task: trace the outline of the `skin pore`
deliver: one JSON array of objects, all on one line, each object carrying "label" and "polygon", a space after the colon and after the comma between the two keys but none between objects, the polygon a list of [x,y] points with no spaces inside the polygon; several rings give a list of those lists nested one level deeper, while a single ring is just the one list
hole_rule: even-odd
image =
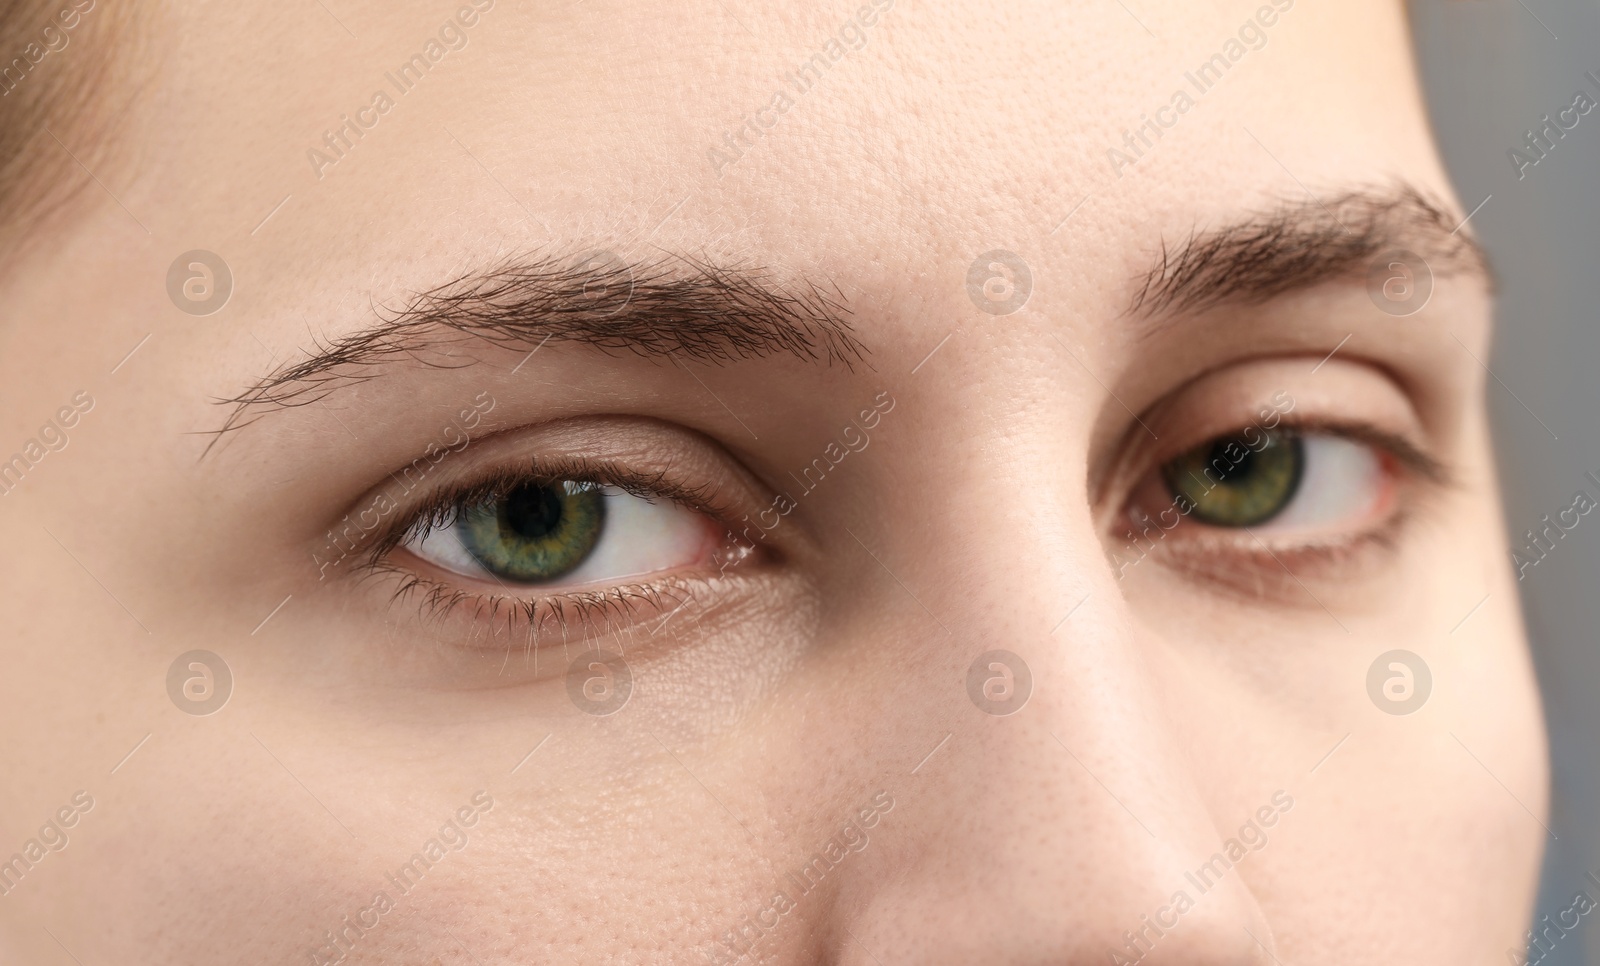
[{"label": "skin pore", "polygon": [[[149,65],[105,152],[40,136],[25,149],[74,199],[20,236],[0,278],[0,455],[47,435],[0,498],[5,674],[0,680],[0,856],[24,854],[23,874],[0,872],[0,960],[45,963],[1492,963],[1523,943],[1545,832],[1545,736],[1503,543],[1483,399],[1491,314],[1486,274],[1432,145],[1413,72],[1403,7],[1395,2],[1120,4],[518,4],[193,5],[151,12],[133,61]],[[1237,435],[1228,465],[1273,468],[1316,499],[1231,527],[1205,522],[1264,497],[1180,507],[1161,468]],[[530,585],[481,568],[498,518],[459,514],[461,502],[586,529],[581,580]],[[1387,311],[1368,270],[1396,248],[1430,265],[1432,296],[1412,315]],[[1397,648],[1425,661],[1431,687],[1419,709],[1396,715],[1369,687],[1369,668]],[[192,650],[224,660],[230,696],[213,714],[186,713],[169,673]],[[194,250],[219,254],[233,281],[225,305],[194,315],[167,283]],[[524,568],[564,559],[559,540],[501,562]],[[71,45],[37,69],[70,69]]]}]

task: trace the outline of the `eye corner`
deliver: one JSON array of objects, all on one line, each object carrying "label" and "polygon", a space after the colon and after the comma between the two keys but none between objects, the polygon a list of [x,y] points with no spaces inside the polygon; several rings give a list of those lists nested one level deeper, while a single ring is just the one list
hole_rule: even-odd
[{"label": "eye corner", "polygon": [[[1153,555],[1173,571],[1202,584],[1227,587],[1250,598],[1306,595],[1299,578],[1359,582],[1377,573],[1381,552],[1399,552],[1415,517],[1430,506],[1437,492],[1456,485],[1457,473],[1406,433],[1375,422],[1301,412],[1275,421],[1271,430],[1255,424],[1222,432],[1161,461],[1150,457],[1124,474],[1123,480],[1137,478],[1108,525],[1108,557],[1120,577],[1129,564]],[[1260,463],[1258,455],[1275,451],[1264,439],[1294,444],[1276,450],[1294,466],[1273,467]],[[1257,429],[1256,446],[1243,447],[1248,428]],[[1191,487],[1173,479],[1181,471],[1197,482]]]},{"label": "eye corner", "polygon": [[[443,467],[419,486],[406,486],[393,476],[357,504],[363,507],[385,500],[382,527],[366,533],[340,569],[373,591],[375,604],[415,606],[437,643],[472,650],[526,636],[531,647],[634,628],[640,632],[687,601],[706,608],[735,600],[748,577],[767,576],[793,538],[738,530],[762,508],[739,470],[693,448],[675,452],[657,435],[644,440],[600,438],[586,432],[569,453],[542,437],[512,441],[511,453],[484,450],[476,461]],[[544,552],[564,541],[572,505],[591,495],[602,501],[592,516],[593,541],[580,553]],[[561,512],[539,517],[539,499],[523,499],[524,520],[508,509],[508,499],[540,490]],[[537,439],[542,450],[527,453]]]}]

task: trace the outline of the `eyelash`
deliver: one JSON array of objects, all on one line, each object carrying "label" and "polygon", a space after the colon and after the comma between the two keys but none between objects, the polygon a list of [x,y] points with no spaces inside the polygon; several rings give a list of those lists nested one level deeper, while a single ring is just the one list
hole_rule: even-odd
[{"label": "eyelash", "polygon": [[[1430,483],[1446,488],[1457,486],[1455,475],[1451,468],[1403,436],[1385,430],[1370,422],[1312,417],[1291,417],[1286,415],[1272,428],[1277,431],[1298,435],[1325,434],[1373,446],[1393,458],[1406,470]],[[1167,453],[1144,468],[1141,474],[1150,472],[1177,457],[1180,453]],[[1242,424],[1236,428],[1212,436],[1197,443],[1229,437],[1253,424]]]},{"label": "eyelash", "polygon": [[[693,486],[674,478],[669,470],[644,473],[616,462],[578,457],[533,457],[517,465],[506,464],[467,481],[444,486],[423,499],[387,528],[365,549],[355,570],[363,577],[389,576],[396,580],[390,602],[418,597],[423,616],[437,618],[470,607],[472,622],[494,627],[503,623],[507,633],[526,632],[530,643],[549,626],[564,640],[638,623],[638,608],[660,612],[663,607],[681,607],[710,583],[706,577],[676,575],[602,589],[531,594],[525,587],[511,593],[489,595],[457,588],[390,559],[402,545],[454,520],[461,506],[495,500],[526,484],[572,481],[609,485],[651,502],[664,499],[711,518],[727,534],[738,513],[709,486]],[[1364,546],[1393,546],[1414,510],[1403,505],[1379,524],[1343,539],[1300,542],[1291,546],[1255,546],[1256,540],[1241,541],[1238,531],[1202,524],[1206,537],[1187,551],[1198,554],[1196,570],[1218,564],[1218,544],[1233,544],[1221,552],[1234,570],[1279,569],[1285,557],[1313,565],[1332,565],[1356,555]],[[1325,434],[1371,445],[1409,475],[1442,489],[1455,486],[1452,470],[1405,438],[1366,422],[1286,416],[1274,428],[1301,435]],[[1176,454],[1149,463],[1137,478],[1142,479]],[[1131,504],[1121,519],[1132,521]],[[1180,567],[1185,553],[1175,553]]]},{"label": "eyelash", "polygon": [[486,596],[455,588],[383,560],[376,563],[368,571],[373,574],[390,573],[401,578],[390,599],[396,603],[418,595],[423,617],[437,619],[469,605],[472,619],[492,627],[503,622],[508,634],[526,632],[531,650],[535,638],[550,626],[560,633],[561,640],[581,639],[614,626],[619,629],[638,623],[635,608],[641,606],[655,612],[680,606],[694,598],[699,582],[681,577],[659,578],[655,583],[609,587],[598,591],[568,591],[533,597],[510,595]]},{"label": "eyelash", "polygon": [[1454,472],[1444,463],[1403,436],[1386,430],[1367,422],[1310,417],[1302,419],[1286,418],[1280,424],[1288,431],[1304,435],[1320,433],[1371,445],[1396,460],[1405,470],[1427,482],[1442,488],[1449,488],[1456,485]]},{"label": "eyelash", "polygon": [[692,486],[674,478],[668,469],[648,474],[615,462],[577,457],[532,457],[519,466],[504,465],[475,478],[438,489],[385,530],[365,550],[357,569],[363,578],[397,577],[391,603],[418,596],[424,617],[440,617],[470,605],[473,619],[491,627],[503,621],[507,632],[527,631],[531,639],[552,624],[565,642],[573,633],[580,638],[610,627],[635,623],[634,608],[641,606],[653,610],[682,605],[708,584],[707,578],[679,576],[658,577],[647,583],[619,585],[596,590],[562,591],[539,594],[518,587],[519,592],[485,596],[424,575],[389,559],[406,541],[425,538],[432,529],[452,523],[461,506],[497,500],[521,486],[569,481],[613,486],[646,501],[667,500],[712,519],[725,532],[731,532],[726,522],[735,516],[734,508],[716,494],[712,485]]},{"label": "eyelash", "polygon": [[[1308,565],[1335,565],[1353,558],[1365,547],[1395,547],[1403,530],[1417,515],[1415,506],[1401,505],[1385,518],[1342,538],[1274,542],[1255,535],[1253,528],[1224,528],[1197,521],[1192,525],[1205,534],[1190,541],[1197,545],[1168,551],[1177,564],[1200,575],[1212,576],[1224,582],[1234,582],[1247,571],[1281,571],[1287,557]],[[1408,476],[1441,491],[1458,486],[1455,471],[1408,439],[1369,422],[1285,415],[1273,429],[1301,436],[1321,434],[1370,445]],[[1139,526],[1132,503],[1137,493],[1132,491],[1125,499],[1127,508],[1119,517],[1119,527]],[[1174,452],[1148,463],[1135,478],[1140,482],[1178,455]],[[1235,571],[1230,574],[1210,574],[1219,564]],[[1242,430],[1243,426],[1208,438],[1222,439]],[[1126,544],[1136,544],[1122,533],[1115,533],[1116,539]]]}]

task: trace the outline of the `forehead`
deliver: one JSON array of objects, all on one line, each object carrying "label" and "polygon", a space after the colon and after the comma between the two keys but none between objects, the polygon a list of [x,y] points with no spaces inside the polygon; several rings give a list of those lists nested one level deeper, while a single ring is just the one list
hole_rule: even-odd
[{"label": "forehead", "polygon": [[1319,5],[1303,2],[930,4],[901,0],[840,4],[624,4],[593,0],[534,8],[483,0],[476,4],[322,5],[296,17],[220,5],[174,13],[161,91],[132,130],[153,175],[140,181],[152,230],[231,250],[252,271],[329,309],[354,311],[393,291],[414,290],[503,249],[607,247],[681,250],[822,274],[863,291],[905,288],[908,267],[965,267],[977,251],[1012,249],[1095,298],[1127,280],[1167,233],[1185,233],[1268,197],[1290,197],[1403,175],[1428,187],[1443,187],[1412,78],[1402,9],[1388,0]]}]

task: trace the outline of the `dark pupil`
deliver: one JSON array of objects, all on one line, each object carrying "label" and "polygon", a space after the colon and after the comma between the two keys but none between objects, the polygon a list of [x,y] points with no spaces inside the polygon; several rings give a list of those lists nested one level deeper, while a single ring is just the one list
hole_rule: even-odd
[{"label": "dark pupil", "polygon": [[1286,507],[1298,488],[1305,457],[1299,437],[1284,432],[1267,432],[1264,439],[1256,439],[1254,449],[1244,436],[1223,437],[1198,446],[1162,467],[1170,493],[1190,507],[1199,519],[1215,525],[1236,527],[1253,525],[1268,520]]},{"label": "dark pupil", "polygon": [[1207,457],[1207,465],[1215,467],[1228,467],[1217,474],[1219,481],[1224,484],[1243,485],[1248,481],[1257,458],[1258,454],[1252,450],[1246,448],[1244,457],[1236,462],[1228,455],[1227,448],[1232,443],[1236,448],[1243,444],[1240,440],[1228,440],[1224,439],[1213,443]]},{"label": "dark pupil", "polygon": [[538,485],[524,485],[513,490],[504,498],[500,512],[501,526],[522,539],[539,540],[547,537],[560,527],[563,514],[563,502],[560,492],[554,487]]},{"label": "dark pupil", "polygon": [[461,539],[465,548],[491,573],[500,578],[525,582],[542,582],[566,574],[579,565],[595,547],[604,528],[606,498],[599,487],[571,481],[521,483],[502,494],[460,508]]}]

